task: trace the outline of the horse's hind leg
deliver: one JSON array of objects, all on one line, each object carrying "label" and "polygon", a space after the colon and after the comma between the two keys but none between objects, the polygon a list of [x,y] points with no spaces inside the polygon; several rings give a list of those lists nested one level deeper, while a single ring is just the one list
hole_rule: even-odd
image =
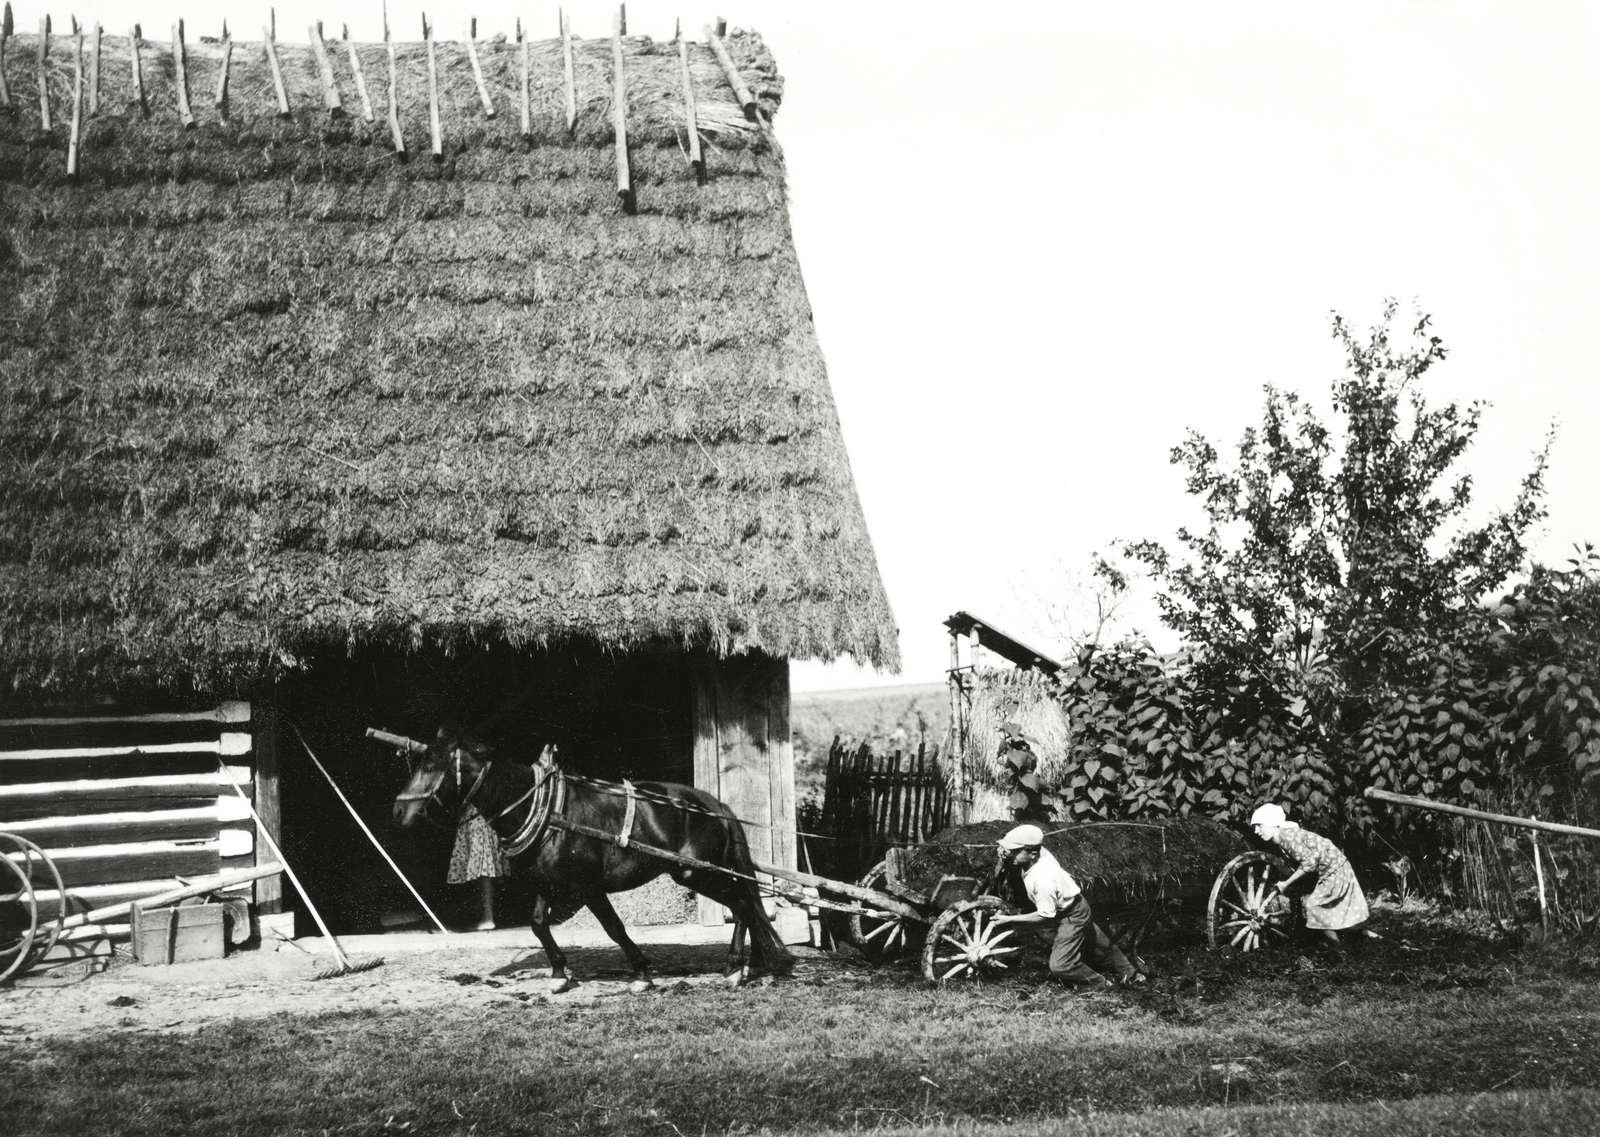
[{"label": "horse's hind leg", "polygon": [[535,901],[531,923],[531,928],[544,950],[551,966],[551,978],[549,988],[551,993],[562,993],[574,986],[566,971],[566,957],[557,944],[547,922],[548,904],[543,896],[538,896]]},{"label": "horse's hind leg", "polygon": [[743,918],[734,919],[728,954],[726,976],[737,983],[748,977],[747,934],[747,926]]},{"label": "horse's hind leg", "polygon": [[630,989],[636,993],[649,989],[653,984],[648,974],[648,960],[628,935],[625,926],[603,892],[585,901],[610,938],[622,949],[633,971],[633,979],[630,983]]}]

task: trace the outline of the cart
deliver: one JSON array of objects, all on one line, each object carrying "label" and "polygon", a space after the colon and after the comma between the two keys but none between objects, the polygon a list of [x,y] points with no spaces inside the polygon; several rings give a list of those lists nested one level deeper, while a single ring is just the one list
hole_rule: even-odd
[{"label": "cart", "polygon": [[[1202,930],[1211,948],[1251,952],[1287,943],[1294,927],[1293,902],[1272,891],[1271,885],[1290,875],[1286,864],[1233,830],[1204,818],[1177,818],[1162,822],[1089,822],[1047,832],[1045,844],[1084,889],[1098,921],[1126,952],[1134,953],[1154,928],[1164,926],[1185,935]],[[1023,949],[1012,928],[994,925],[994,916],[1018,909],[997,857],[996,842],[1012,825],[1007,821],[947,828],[925,845],[895,849],[860,880],[856,888],[895,899],[895,909],[859,904],[850,916],[851,938],[868,956],[883,961],[919,959],[924,977],[933,982],[986,977],[1006,972]]]}]

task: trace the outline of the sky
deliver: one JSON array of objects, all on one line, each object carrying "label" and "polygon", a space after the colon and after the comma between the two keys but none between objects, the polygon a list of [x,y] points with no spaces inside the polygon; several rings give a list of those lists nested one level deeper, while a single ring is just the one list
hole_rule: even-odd
[{"label": "sky", "polygon": [[[775,128],[786,152],[795,238],[859,493],[901,635],[902,674],[797,662],[795,690],[943,680],[950,650],[942,619],[964,609],[1052,650],[1067,627],[1044,604],[1078,595],[1090,556],[1118,540],[1165,539],[1201,517],[1168,453],[1192,427],[1227,452],[1260,416],[1264,384],[1297,391],[1323,408],[1342,367],[1329,313],[1368,328],[1388,297],[1430,314],[1450,353],[1424,389],[1433,402],[1485,400],[1483,428],[1461,467],[1475,478],[1480,520],[1510,501],[1554,423],[1546,520],[1531,541],[1535,558],[1558,563],[1581,541],[1600,541],[1600,318],[1600,3],[1277,2],[949,3],[737,2],[701,9],[640,0],[628,4],[629,32],[670,40],[679,17],[690,35],[717,16],[762,33],[787,81]],[[69,14],[119,30],[138,20],[152,39],[181,14],[191,38],[230,25],[241,39],[269,16],[267,4],[110,0],[74,12],[13,0],[19,31],[50,11],[59,30]],[[481,37],[511,31],[518,16],[537,38],[556,34],[556,5],[489,1],[430,11],[441,39],[475,14]],[[279,38],[317,18],[362,40],[382,37],[378,3],[322,4],[277,4]],[[609,36],[614,5],[581,1],[565,5],[577,36]],[[390,4],[396,36],[417,37],[421,5]],[[1124,611],[1127,627],[1162,637],[1148,599]]]}]

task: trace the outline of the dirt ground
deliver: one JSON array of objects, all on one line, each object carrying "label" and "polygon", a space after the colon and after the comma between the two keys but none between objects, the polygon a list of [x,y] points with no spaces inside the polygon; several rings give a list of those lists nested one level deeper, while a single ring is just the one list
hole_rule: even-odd
[{"label": "dirt ground", "polygon": [[[0,992],[0,1035],[12,1040],[124,1031],[191,1032],[216,1021],[289,1013],[305,1015],[389,1006],[529,1004],[586,1005],[604,999],[628,997],[629,972],[621,952],[614,948],[567,948],[569,973],[580,981],[573,990],[554,996],[548,992],[550,970],[538,947],[465,948],[387,955],[351,954],[354,967],[381,958],[382,964],[369,970],[322,979],[314,978],[337,965],[330,955],[307,955],[286,947],[281,950],[242,950],[221,959],[170,965],[142,966],[119,952],[104,971],[86,973],[83,963],[64,967],[53,974],[25,975]],[[648,945],[656,986],[724,984],[726,945]],[[832,965],[830,955],[797,947],[797,972]]]}]

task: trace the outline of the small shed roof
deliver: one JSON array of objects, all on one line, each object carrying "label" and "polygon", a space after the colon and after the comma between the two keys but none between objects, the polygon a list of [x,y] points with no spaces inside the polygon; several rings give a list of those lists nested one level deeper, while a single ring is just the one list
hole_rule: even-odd
[{"label": "small shed roof", "polygon": [[[375,120],[365,120],[345,44],[327,44],[343,114],[329,114],[320,63],[305,44],[276,44],[290,114],[282,117],[264,43],[189,42],[182,53],[193,129],[178,119],[178,58],[170,44],[139,43],[142,102],[128,37],[101,37],[96,112],[82,111],[76,177],[66,173],[76,72],[73,37],[55,34],[40,70],[35,36],[13,36],[5,60],[13,112],[0,118],[0,699],[144,683],[238,689],[312,652],[379,644],[459,650],[492,640],[527,646],[584,637],[621,650],[664,643],[826,660],[841,654],[897,670],[896,630],[863,518],[789,228],[783,158],[770,127],[783,84],[759,35],[735,32],[726,43],[762,114],[750,121],[706,44],[687,49],[707,167],[704,185],[689,171],[679,47],[623,36],[630,212],[618,202],[611,40],[573,41],[576,124],[568,131],[562,41],[528,44],[529,128],[522,132],[522,45],[500,39],[475,44],[495,118],[487,117],[464,43],[435,44],[442,158],[431,161],[426,44],[395,44],[394,101],[410,160],[396,156],[388,128],[390,57],[383,43],[356,46]],[[45,130],[38,91],[42,73],[54,118]],[[227,56],[226,102],[216,102]]]},{"label": "small shed roof", "polygon": [[964,636],[976,635],[979,644],[1019,667],[1036,669],[1052,675],[1061,669],[1062,664],[1047,654],[997,628],[992,624],[965,611],[959,611],[943,622],[953,635]]}]

